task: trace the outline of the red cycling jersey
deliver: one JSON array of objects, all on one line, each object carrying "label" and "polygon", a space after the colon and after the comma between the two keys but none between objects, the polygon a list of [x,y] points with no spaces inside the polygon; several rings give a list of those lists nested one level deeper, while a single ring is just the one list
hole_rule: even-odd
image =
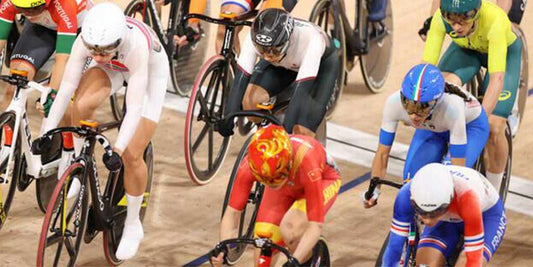
[{"label": "red cycling jersey", "polygon": [[[287,181],[281,188],[274,190],[267,187],[262,202],[258,217],[258,222],[263,217],[273,217],[263,213],[267,212],[270,213],[274,212],[276,217],[280,220],[283,215],[290,207],[294,201],[301,199],[306,199],[306,210],[309,221],[319,222],[323,222],[326,212],[335,199],[341,184],[340,176],[333,164],[328,164],[326,152],[321,144],[313,138],[299,135],[290,135],[290,141],[293,149],[291,173]],[[239,167],[236,180],[231,193],[229,205],[233,208],[240,211],[245,207],[251,189],[255,181],[256,181],[248,165],[248,157],[246,156],[241,163]],[[272,206],[272,209],[263,207],[265,205]],[[278,224],[277,219],[274,223]]]}]

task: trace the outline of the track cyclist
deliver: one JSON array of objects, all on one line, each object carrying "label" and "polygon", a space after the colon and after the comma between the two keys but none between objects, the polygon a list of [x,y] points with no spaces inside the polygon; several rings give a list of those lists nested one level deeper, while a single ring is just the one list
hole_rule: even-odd
[{"label": "track cyclist", "polygon": [[[21,14],[26,18],[22,32],[12,52],[10,60],[10,69],[27,72],[28,79],[32,80],[37,72],[55,52],[55,62],[53,66],[49,86],[54,89],[58,89],[75,39],[86,12],[86,8],[92,4],[89,0],[2,0],[0,6],[0,49],[5,49],[8,37],[13,26],[16,14]],[[4,99],[1,107],[4,111],[14,94],[14,86],[8,86],[4,94]],[[51,103],[49,100],[44,106],[47,114]],[[50,96],[55,95],[55,91]]]},{"label": "track cyclist", "polygon": [[[404,182],[412,177],[420,168],[429,163],[441,161],[449,148],[452,164],[463,166],[472,167],[481,153],[488,139],[489,129],[487,118],[480,104],[471,94],[452,84],[445,83],[443,76],[438,68],[430,64],[420,64],[414,66],[407,74],[402,83],[402,89],[388,97],[385,105],[380,132],[378,149],[372,163],[372,176],[383,178],[386,174],[388,159],[395,136],[397,125],[401,121],[416,128],[409,147],[403,173]],[[377,187],[371,199],[363,201],[367,208],[374,206],[379,195],[379,190]]]},{"label": "track cyclist", "polygon": [[[110,2],[106,2],[93,6],[86,16],[80,36],[76,39],[59,92],[55,99],[45,130],[47,131],[56,127],[62,115],[68,107],[71,98],[75,92],[73,107],[73,121],[77,123],[81,120],[91,119],[96,108],[122,87],[125,80],[128,84],[125,99],[127,110],[114,147],[113,156],[104,156],[103,161],[109,169],[118,170],[121,166],[121,157],[124,164],[124,182],[127,199],[127,215],[121,240],[115,256],[121,260],[129,259],[134,256],[144,235],[139,215],[147,180],[147,168],[143,160],[143,152],[154,134],[162,109],[169,74],[167,57],[154,32],[146,24],[131,18],[126,18],[118,6]],[[46,150],[50,143],[49,139],[41,137],[37,143],[40,150]],[[80,180],[74,179],[68,194],[73,195],[80,186]],[[80,138],[74,138],[76,154],[80,153],[84,140]],[[87,72],[82,72],[89,57],[93,62]]]},{"label": "track cyclist", "polygon": [[[248,110],[257,110],[257,104],[268,102],[271,97],[279,94],[286,90],[292,91],[292,96],[284,120],[284,125],[289,133],[302,134],[314,137],[315,132],[325,115],[328,102],[333,92],[340,65],[335,45],[319,27],[309,22],[297,19],[293,19],[289,13],[281,9],[265,9],[256,18],[253,23],[250,35],[246,37],[237,63],[238,67],[235,71],[235,78],[227,102],[226,115],[241,109]],[[219,130],[223,136],[233,135],[234,121],[228,121],[227,125],[222,125]],[[257,57],[261,59],[256,65]]]},{"label": "track cyclist", "polygon": [[[327,159],[326,153],[322,145],[311,137],[299,135],[288,135],[282,126],[271,125],[260,129],[253,136],[248,149],[248,153],[239,167],[236,180],[231,193],[229,204],[221,222],[220,231],[221,240],[232,238],[238,227],[238,221],[254,182],[258,181],[266,186],[259,209],[254,230],[256,236],[268,238],[280,245],[285,244],[297,260],[302,263],[308,261],[312,250],[321,235],[325,216],[335,201],[342,182],[334,163]],[[210,259],[214,266],[221,266],[225,255],[223,252],[217,256]]]},{"label": "track cyclist", "polygon": [[412,180],[401,188],[395,200],[393,218],[387,247],[383,259],[383,266],[398,266],[403,248],[408,236],[410,223],[417,214],[425,226],[419,242],[416,257],[416,266],[445,266],[445,261],[453,254],[462,235],[464,239],[464,245],[456,266],[485,266],[491,259],[501,243],[506,230],[506,217],[503,203],[500,199],[498,193],[482,174],[472,169],[459,166],[446,166],[439,163],[432,163],[423,167],[417,172]]},{"label": "track cyclist", "polygon": [[512,30],[510,21],[505,12],[495,4],[484,0],[441,0],[440,8],[433,16],[424,51],[423,61],[433,64],[437,64],[445,35],[449,35],[453,41],[442,56],[438,66],[443,72],[446,81],[461,85],[466,83],[472,79],[482,66],[487,67],[488,72],[485,78],[483,107],[485,111],[489,115],[490,135],[487,145],[488,158],[486,175],[498,191],[507,160],[508,154],[508,146],[505,133],[507,117],[511,114],[518,90],[521,61],[522,42]]}]

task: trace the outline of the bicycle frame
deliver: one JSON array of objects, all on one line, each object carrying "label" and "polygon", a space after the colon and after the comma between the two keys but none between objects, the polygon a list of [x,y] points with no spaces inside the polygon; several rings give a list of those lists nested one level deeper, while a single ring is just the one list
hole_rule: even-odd
[{"label": "bicycle frame", "polygon": [[[17,86],[11,102],[5,112],[15,114],[15,125],[13,130],[12,143],[9,153],[8,162],[13,160],[15,148],[17,144],[19,133],[21,136],[21,150],[24,154],[27,165],[26,173],[36,178],[48,176],[57,171],[59,163],[59,159],[43,165],[41,161],[41,155],[35,155],[31,152],[32,140],[26,110],[26,105],[28,94],[36,90],[41,92],[41,99],[46,99],[50,89],[33,82],[28,82],[29,87],[25,88]],[[10,174],[9,164],[7,164],[5,176],[7,178]],[[45,123],[41,123],[41,131],[42,131]],[[7,183],[7,179],[5,179],[4,183]]]}]

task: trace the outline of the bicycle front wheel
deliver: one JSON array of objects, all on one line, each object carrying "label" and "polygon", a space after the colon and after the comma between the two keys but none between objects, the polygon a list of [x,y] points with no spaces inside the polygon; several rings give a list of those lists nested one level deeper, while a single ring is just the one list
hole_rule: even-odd
[{"label": "bicycle front wheel", "polygon": [[48,204],[40,235],[37,259],[37,266],[74,266],[78,256],[86,225],[88,210],[88,192],[85,185],[82,185],[79,194],[75,197],[68,199],[67,193],[74,176],[83,181],[82,177],[85,172],[85,167],[81,163],[77,162],[67,168],[67,169],[56,186]]},{"label": "bicycle front wheel", "polygon": [[363,18],[360,27],[360,32],[365,36],[367,36],[367,45],[368,53],[364,54],[360,56],[360,65],[364,80],[367,87],[372,93],[379,93],[385,90],[383,86],[387,78],[392,61],[393,31],[393,22],[391,0],[387,0],[387,10],[385,19],[380,22],[371,22],[367,21],[368,12],[370,7],[371,1],[367,0],[363,0],[361,5]]},{"label": "bicycle front wheel", "polygon": [[229,137],[223,137],[216,132],[214,128],[216,123],[221,120],[224,110],[224,102],[227,96],[225,96],[230,89],[230,83],[233,77],[227,67],[225,60],[222,56],[218,55],[213,57],[206,62],[197,76],[193,89],[187,110],[185,130],[185,156],[187,169],[190,177],[196,184],[201,185],[209,183],[217,173],[226,155],[231,138]]},{"label": "bicycle front wheel", "polygon": [[[106,189],[112,190],[103,194],[110,197],[112,213],[112,223],[110,224],[110,228],[104,231],[103,241],[105,257],[109,264],[116,266],[123,262],[116,257],[116,251],[120,242],[127,213],[127,201],[123,184],[123,176],[124,172],[122,168],[117,181],[114,185],[106,186]],[[141,223],[144,219],[149,202],[153,179],[153,149],[151,141],[145,150],[143,155],[144,161],[147,167],[147,184],[144,193],[144,197],[139,216],[140,216]],[[111,175],[108,179],[112,179]]]},{"label": "bicycle front wheel", "polygon": [[309,21],[313,22],[323,29],[330,38],[337,49],[337,55],[341,64],[339,73],[335,82],[336,83],[331,97],[327,105],[326,118],[330,119],[332,116],[336,106],[339,101],[345,84],[346,76],[346,44],[342,21],[333,11],[331,0],[321,0],[316,3],[311,13]]},{"label": "bicycle front wheel", "polygon": [[[19,162],[21,161],[20,138],[18,138],[14,148],[12,146],[14,126],[15,124],[15,113],[4,113],[0,118],[0,175],[0,230],[5,223],[8,215],[8,214],[16,189],[17,182],[21,167]],[[14,158],[10,162],[9,155],[13,149],[16,149],[13,152]],[[10,171],[6,177],[6,170],[8,167]]]},{"label": "bicycle front wheel", "polygon": [[[246,205],[241,213],[238,224],[238,238],[253,238],[254,226],[264,190],[264,185],[256,182],[251,191]],[[239,154],[235,163],[229,180],[223,205],[222,216],[223,216],[229,204],[232,190],[234,186],[238,170],[240,165],[247,153],[247,149],[252,137],[251,135],[244,144]],[[228,253],[227,260],[230,265],[232,265],[238,262],[246,249],[247,245],[245,244],[239,244],[234,247],[228,248]]]}]

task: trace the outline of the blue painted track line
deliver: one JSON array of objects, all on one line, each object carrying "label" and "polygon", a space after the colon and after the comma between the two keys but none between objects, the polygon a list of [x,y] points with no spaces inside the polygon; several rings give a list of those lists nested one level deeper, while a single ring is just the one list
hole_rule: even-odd
[{"label": "blue painted track line", "polygon": [[[339,194],[341,194],[361,184],[370,179],[371,175],[370,172],[368,172],[354,179],[353,179],[341,186],[340,191],[339,189]],[[183,265],[185,267],[192,267],[201,265],[209,261],[210,253],[212,252],[209,252]]]}]

